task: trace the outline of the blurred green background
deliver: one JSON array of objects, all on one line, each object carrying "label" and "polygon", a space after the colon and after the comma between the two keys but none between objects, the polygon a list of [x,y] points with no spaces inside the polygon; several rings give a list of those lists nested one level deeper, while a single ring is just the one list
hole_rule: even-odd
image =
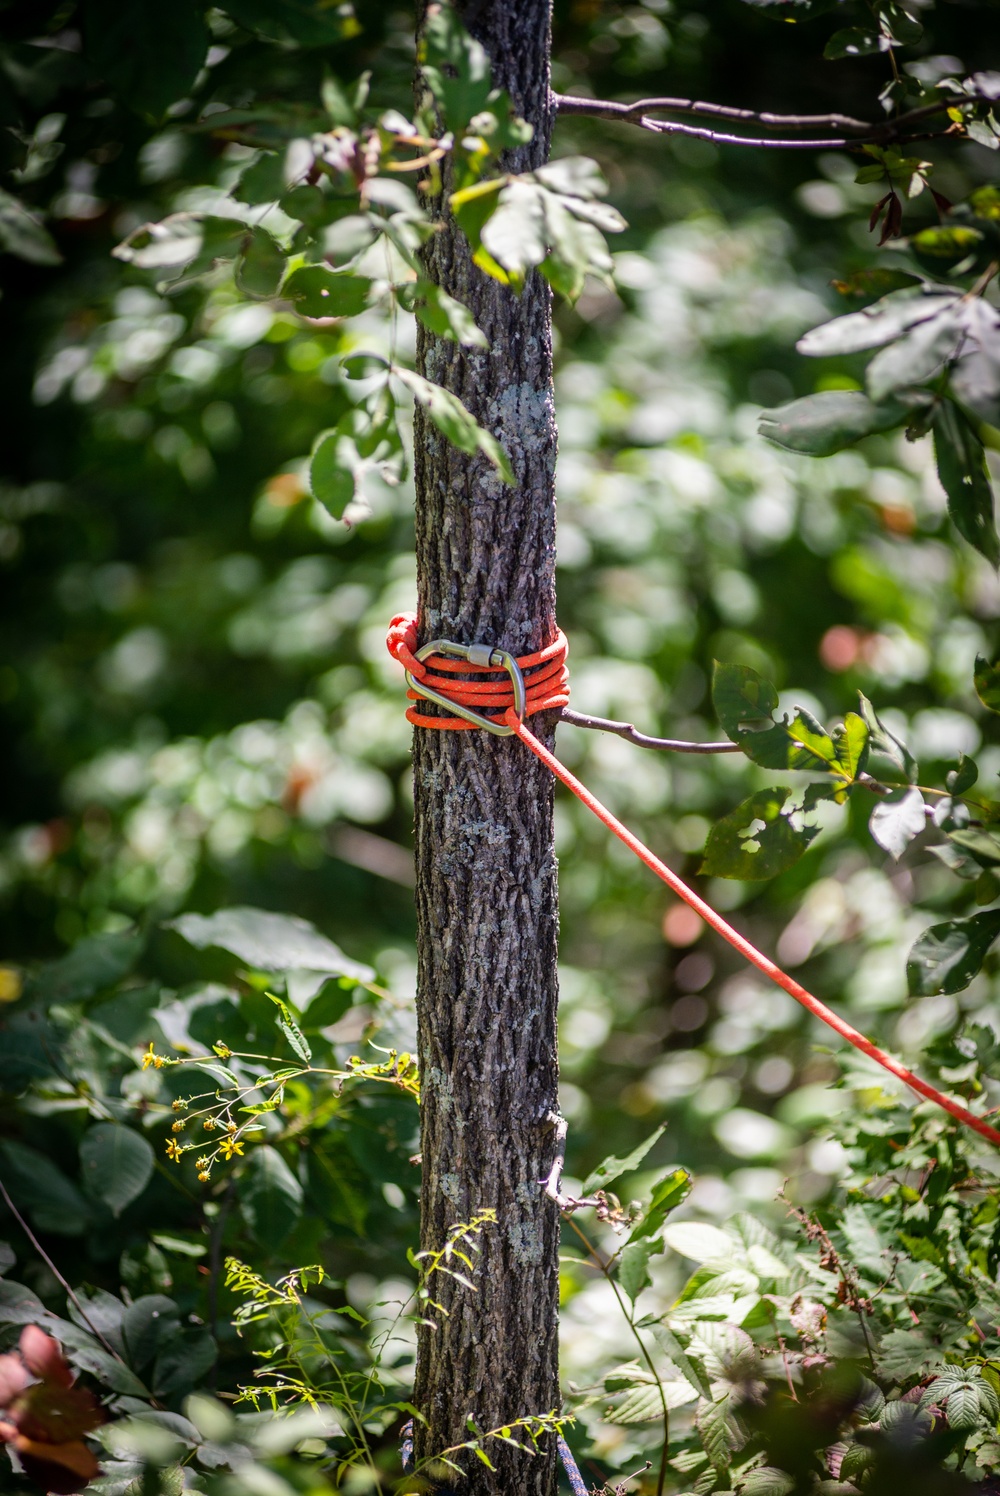
[{"label": "blurred green background", "polygon": [[[194,94],[154,125],[95,85],[71,5],[14,3],[3,7],[3,117],[32,138],[17,191],[52,212],[60,264],[4,258],[0,326],[0,713],[0,997],[16,999],[24,973],[87,936],[153,929],[162,918],[242,904],[306,916],[395,994],[378,1042],[412,1045],[414,970],[409,743],[400,679],[383,646],[387,619],[414,603],[411,488],[369,484],[369,510],[340,526],[308,496],[304,469],[312,439],[348,407],[336,356],[389,337],[377,312],[338,327],[310,327],[281,305],[247,303],[223,268],[211,285],[158,293],[155,274],[113,259],[112,248],[139,223],[190,207],[221,213],[250,153],[191,127],[207,103],[315,99],[325,66],[347,79],[371,66],[376,104],[408,108],[414,36],[409,12],[364,0],[358,36],[331,50],[267,45],[214,12],[215,45]],[[618,294],[592,285],[574,308],[556,307],[560,620],[570,639],[575,707],[677,737],[718,737],[707,688],[713,658],[751,664],[825,719],[853,708],[860,687],[919,756],[924,772],[975,751],[983,785],[1000,773],[1000,734],[972,693],[973,657],[995,649],[1000,590],[987,564],[951,539],[927,440],[909,446],[898,433],[817,463],[780,453],[754,434],[759,407],[858,379],[852,360],[804,361],[794,339],[846,304],[829,283],[877,260],[865,221],[877,189],[856,186],[850,157],[809,151],[740,151],[575,119],[558,124],[555,152],[596,155],[631,228],[614,243]],[[574,1174],[669,1122],[650,1164],[676,1159],[698,1174],[690,1209],[720,1219],[742,1205],[782,1215],[774,1194],[788,1176],[800,1201],[820,1199],[839,1170],[843,1151],[824,1135],[837,1064],[791,1000],[747,971],[574,803],[558,797],[562,916],[562,1068]],[[841,1012],[909,1057],[994,995],[988,973],[959,996],[905,1001],[904,951],[933,916],[969,897],[919,845],[895,865],[871,842],[854,801],[790,873],[768,885],[711,882],[705,894]],[[817,28],[778,25],[738,1],[647,0],[641,5],[581,1],[556,5],[555,87],[607,96],[680,94],[776,110],[869,110],[882,59],[823,62]],[[773,777],[739,757],[670,758],[562,727],[558,749],[599,796],[688,877],[695,873],[710,822]],[[361,1229],[343,1202],[309,1201],[311,1235],[360,1299],[392,1270],[415,1227],[415,1188],[404,1165],[371,1165],[379,1190]],[[981,12],[949,4],[929,14],[925,52],[1000,66],[1000,34],[984,35]],[[144,1251],[141,1221],[101,1245],[53,1234],[48,1248],[77,1274],[113,1286],[112,1250]],[[10,1088],[2,1121],[6,1135],[72,1158],[73,1116],[18,1107]],[[942,156],[934,184],[951,199],[1000,174],[996,155],[965,144]],[[567,1367],[595,1363],[595,1298],[566,1315]],[[178,1228],[196,1230],[202,1208],[193,1194],[172,1205]],[[190,977],[176,953],[163,957],[158,980],[179,986]],[[357,1044],[363,1018],[333,1036],[345,1053]],[[355,1149],[356,1192],[371,1195]]]}]

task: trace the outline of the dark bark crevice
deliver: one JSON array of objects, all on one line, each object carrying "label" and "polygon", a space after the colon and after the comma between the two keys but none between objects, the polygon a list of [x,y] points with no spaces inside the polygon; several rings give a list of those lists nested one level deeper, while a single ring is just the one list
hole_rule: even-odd
[{"label": "dark bark crevice", "polygon": [[[557,898],[550,775],[515,739],[416,730],[414,749],[415,821],[417,866],[419,1052],[422,1072],[422,1246],[439,1249],[451,1227],[492,1206],[499,1222],[484,1232],[473,1292],[438,1276],[434,1291],[449,1312],[435,1330],[421,1330],[415,1398],[430,1425],[417,1433],[418,1457],[467,1439],[468,1413],[485,1429],[557,1407],[558,1214],[539,1186],[551,1166],[552,1132],[545,1120],[557,1097],[556,1016]],[[506,448],[518,482],[506,488],[485,459],[468,457],[449,445],[418,409],[416,419],[417,562],[421,643],[434,636],[496,643],[521,655],[554,637],[555,425],[552,393],[550,292],[534,275],[519,298],[475,268],[462,236],[445,220],[427,248],[427,274],[470,308],[489,341],[489,350],[465,349],[420,330],[417,366],[427,377],[453,391]],[[546,160],[549,134],[549,0],[474,0],[459,10],[491,57],[494,77],[537,130],[510,165],[522,170]],[[551,1452],[531,1458],[497,1442],[489,1450],[495,1474],[473,1459],[465,1490],[551,1496],[556,1486]]]}]

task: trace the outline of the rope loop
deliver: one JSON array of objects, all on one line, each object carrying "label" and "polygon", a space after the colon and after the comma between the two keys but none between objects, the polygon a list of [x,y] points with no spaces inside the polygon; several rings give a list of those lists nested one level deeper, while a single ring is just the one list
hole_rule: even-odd
[{"label": "rope loop", "polygon": [[[472,708],[498,724],[502,722],[508,709],[515,707],[512,683],[503,665],[485,665],[435,654],[433,671],[426,662],[417,658],[418,628],[416,615],[407,612],[392,619],[387,636],[387,650],[417,682],[446,695],[458,705]],[[560,629],[555,639],[541,650],[517,658],[526,686],[526,717],[569,705],[568,642]],[[406,711],[407,720],[415,726],[446,731],[472,731],[476,725],[461,718],[428,714],[426,700],[411,686],[406,695],[412,703],[422,702],[422,710],[412,705]]]}]

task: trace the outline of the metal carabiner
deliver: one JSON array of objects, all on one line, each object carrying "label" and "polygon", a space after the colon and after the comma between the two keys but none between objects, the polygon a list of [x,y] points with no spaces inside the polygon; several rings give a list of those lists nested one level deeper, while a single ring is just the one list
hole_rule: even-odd
[{"label": "metal carabiner", "polygon": [[[505,668],[511,680],[515,709],[520,720],[524,720],[526,708],[526,689],[523,675],[515,657],[505,650],[486,644],[463,645],[449,640],[438,639],[429,642],[415,651],[415,658],[422,663],[435,654],[442,654],[465,660],[471,664],[483,668],[491,666]],[[405,671],[407,685],[421,696],[448,710],[473,725],[482,728],[496,736],[514,736],[514,729],[456,702],[414,678],[410,671]]]}]

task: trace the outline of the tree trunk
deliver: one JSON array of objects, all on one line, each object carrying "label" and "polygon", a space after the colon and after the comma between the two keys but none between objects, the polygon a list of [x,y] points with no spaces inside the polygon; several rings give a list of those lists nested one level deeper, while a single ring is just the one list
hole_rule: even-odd
[{"label": "tree trunk", "polygon": [[[419,1056],[422,1075],[422,1246],[439,1249],[453,1226],[492,1206],[498,1223],[483,1232],[473,1291],[439,1275],[433,1290],[449,1313],[420,1334],[415,1398],[429,1425],[417,1431],[417,1456],[431,1455],[468,1438],[468,1414],[485,1430],[557,1408],[558,1213],[539,1187],[552,1162],[553,1137],[546,1118],[557,1102],[556,1004],[557,898],[550,774],[514,738],[416,729],[414,755],[417,879]],[[466,349],[419,329],[418,369],[454,393],[505,446],[518,482],[507,488],[484,459],[465,456],[440,436],[418,408],[416,430],[417,559],[421,644],[434,637],[494,643],[521,655],[554,638],[555,428],[551,374],[551,310],[548,286],[533,274],[520,298],[475,268],[462,235],[446,220],[427,249],[428,274],[470,308],[491,344],[488,351]],[[491,58],[493,78],[535,128],[535,138],[509,162],[511,169],[526,170],[546,160],[549,138],[549,0],[468,0],[458,11]],[[465,1490],[547,1496],[556,1490],[552,1439],[533,1458],[495,1440],[486,1447],[496,1472],[472,1457]],[[550,738],[555,724],[536,717],[532,726]]]}]

